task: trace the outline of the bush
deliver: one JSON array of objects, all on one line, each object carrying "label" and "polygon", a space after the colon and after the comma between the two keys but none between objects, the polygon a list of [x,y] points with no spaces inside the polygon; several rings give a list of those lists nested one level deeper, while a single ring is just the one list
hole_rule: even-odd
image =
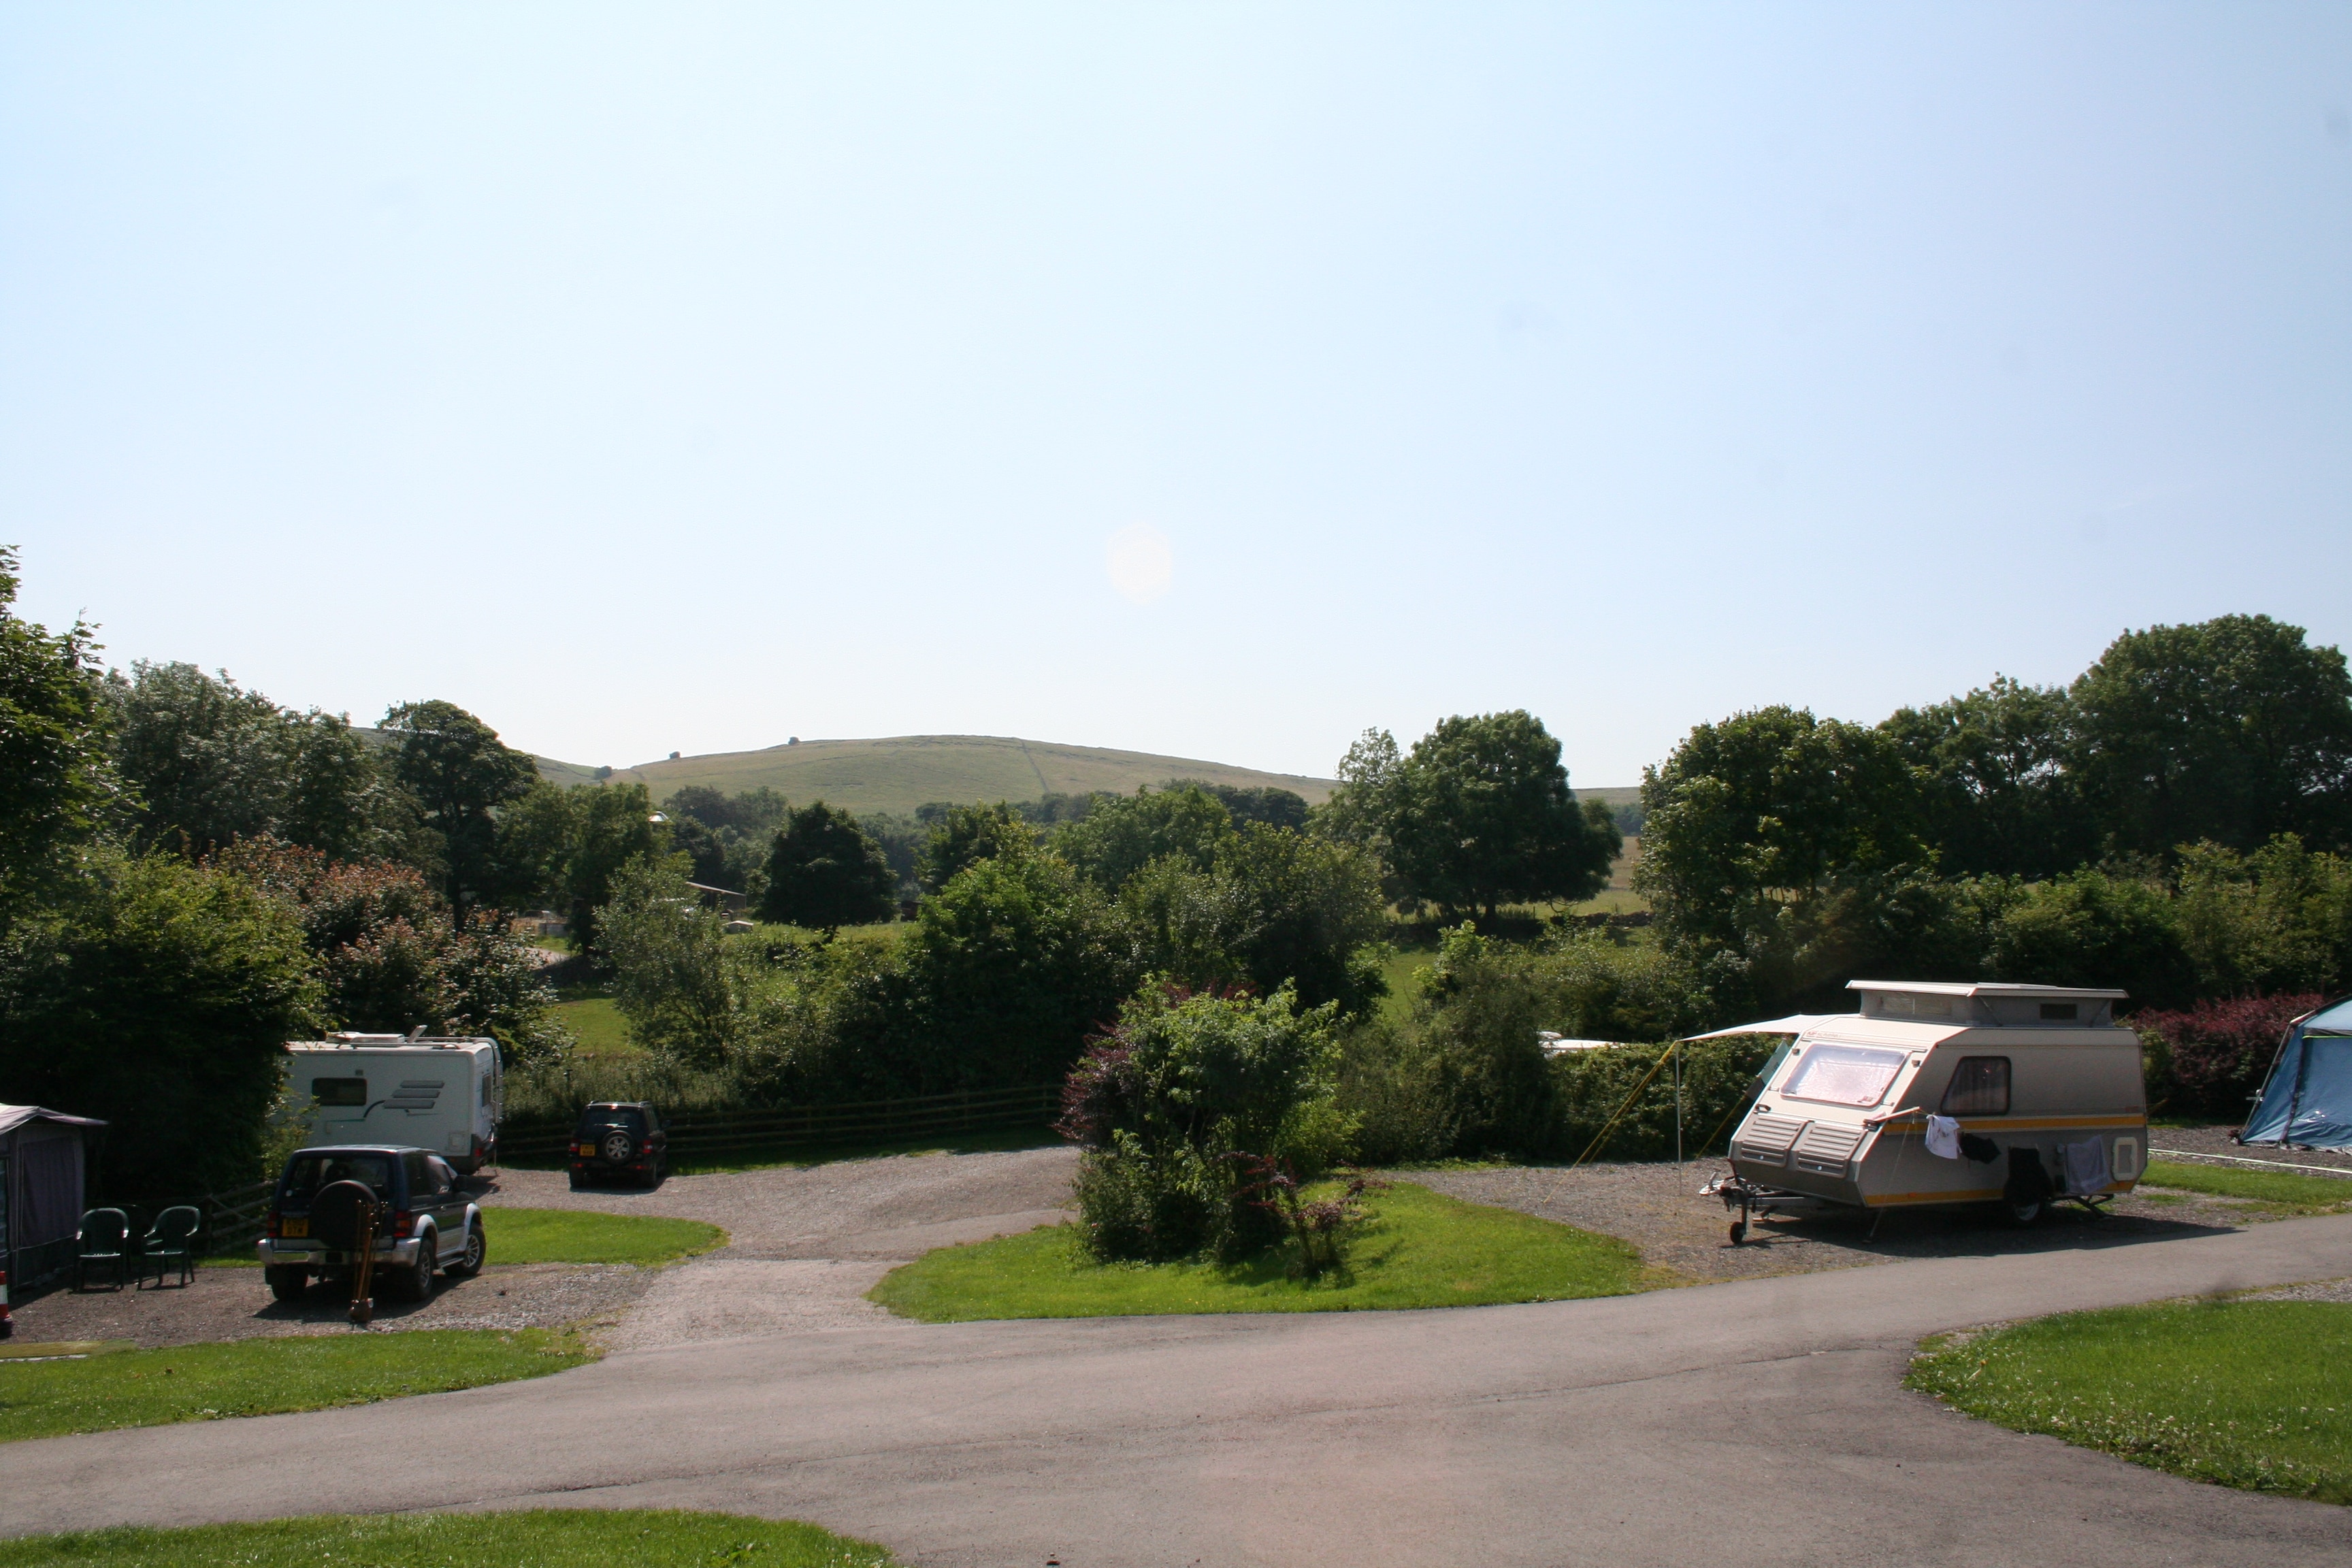
[{"label": "bush", "polygon": [[1129,1003],[1117,1027],[1092,1046],[1067,1079],[1061,1131],[1087,1147],[1076,1185],[1086,1246],[1097,1258],[1164,1260],[1210,1250],[1231,1259],[1261,1250],[1282,1235],[1281,1216],[1252,1202],[1236,1154],[1262,1155],[1305,1175],[1318,1173],[1340,1153],[1349,1131],[1331,1100],[1333,1007],[1300,1012],[1287,990],[1265,999],[1152,988]]},{"label": "bush", "polygon": [[1989,963],[1996,979],[2048,984],[2125,988],[2137,1006],[2177,1007],[2195,999],[2195,975],[2165,889],[2155,883],[2085,869],[2022,889],[1993,925]]},{"label": "bush", "polygon": [[2143,1011],[2132,1018],[2155,1061],[2162,1063],[2177,1088],[2176,1111],[2196,1111],[2239,1124],[2245,1121],[2286,1030],[2294,1019],[2318,1007],[2326,998],[2316,993],[2203,1001],[2186,1010]]}]

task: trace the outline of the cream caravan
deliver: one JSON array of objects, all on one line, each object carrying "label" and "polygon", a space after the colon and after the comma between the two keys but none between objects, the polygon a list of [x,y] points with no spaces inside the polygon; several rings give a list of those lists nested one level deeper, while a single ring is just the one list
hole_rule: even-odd
[{"label": "cream caravan", "polygon": [[411,1036],[341,1033],[320,1041],[290,1042],[289,1099],[309,1128],[309,1141],[321,1144],[383,1144],[420,1148],[438,1155],[461,1173],[471,1173],[494,1158],[498,1126],[502,1110],[502,1070],[498,1045],[488,1037],[429,1038],[420,1031]]},{"label": "cream caravan", "polygon": [[1822,1203],[1874,1211],[1915,1205],[2000,1202],[2018,1223],[2030,1223],[2058,1199],[2100,1204],[2137,1184],[2148,1142],[2139,1039],[2111,1016],[2121,991],[2004,984],[1853,983],[1863,1000],[1859,1014],[1785,1019],[1747,1029],[1796,1035],[1766,1068],[1759,1094],[1730,1141],[1731,1174],[1704,1190],[1742,1211],[1731,1238],[1742,1241],[1750,1212]]}]

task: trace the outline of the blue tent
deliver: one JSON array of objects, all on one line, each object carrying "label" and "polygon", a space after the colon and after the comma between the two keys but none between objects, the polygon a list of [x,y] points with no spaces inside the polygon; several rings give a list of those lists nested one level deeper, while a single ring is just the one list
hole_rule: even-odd
[{"label": "blue tent", "polygon": [[2240,1135],[2240,1142],[2298,1144],[2322,1148],[2352,1148],[2352,999],[2322,1008],[2290,1027],[2253,1112]]}]

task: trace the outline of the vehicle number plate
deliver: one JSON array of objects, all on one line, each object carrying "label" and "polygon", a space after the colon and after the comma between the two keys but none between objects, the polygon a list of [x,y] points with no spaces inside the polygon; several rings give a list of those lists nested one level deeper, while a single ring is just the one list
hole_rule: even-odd
[{"label": "vehicle number plate", "polygon": [[306,1238],[308,1235],[308,1218],[288,1218],[282,1222],[281,1234],[284,1238]]},{"label": "vehicle number plate", "polygon": [[583,1156],[594,1156],[598,1152],[595,1145],[592,1143],[583,1143],[577,1146],[576,1152]]}]

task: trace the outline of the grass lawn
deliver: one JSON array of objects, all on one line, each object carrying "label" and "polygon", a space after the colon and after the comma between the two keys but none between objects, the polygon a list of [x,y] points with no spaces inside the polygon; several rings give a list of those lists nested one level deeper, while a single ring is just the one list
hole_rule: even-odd
[{"label": "grass lawn", "polygon": [[614,1215],[585,1211],[493,1206],[482,1208],[488,1260],[492,1264],[548,1263],[615,1263],[646,1266],[669,1263],[727,1245],[728,1234],[716,1226],[690,1220],[658,1216]]},{"label": "grass lawn", "polygon": [[55,1568],[100,1563],[123,1568],[445,1568],[456,1563],[473,1568],[698,1568],[731,1564],[752,1568],[884,1568],[895,1561],[885,1548],[806,1525],[713,1512],[580,1510],[319,1517],[164,1530],[126,1528],[0,1541],[0,1568]]},{"label": "grass lawn", "polygon": [[1630,1244],[1511,1211],[1467,1204],[1401,1182],[1367,1196],[1371,1217],[1355,1234],[1345,1268],[1313,1282],[1289,1277],[1287,1250],[1248,1263],[1097,1264],[1079,1251],[1077,1226],[1054,1226],[982,1243],[943,1248],[890,1272],[868,1296],[896,1313],[927,1321],[1248,1311],[1299,1311],[1461,1306],[1625,1294],[1654,1284]]},{"label": "grass lawn", "polygon": [[2342,1352],[2352,1338],[2352,1304],[2308,1301],[2204,1300],[2059,1315],[1971,1337],[1940,1336],[1925,1342],[1906,1382],[1971,1415],[2019,1431],[2042,1433],[2193,1479],[2339,1503],[2352,1502],[2352,1363]]},{"label": "grass lawn", "polygon": [[82,1361],[0,1362],[0,1441],[196,1420],[324,1408],[545,1375],[595,1359],[577,1337],[551,1331],[436,1330],[275,1337],[111,1353]]},{"label": "grass lawn", "polygon": [[641,1055],[641,1050],[628,1037],[625,1022],[610,994],[595,986],[563,987],[553,1011],[557,1020],[572,1032],[579,1041],[578,1057],[587,1059]]},{"label": "grass lawn", "polygon": [[2142,1176],[2142,1184],[2258,1202],[2273,1214],[2292,1215],[2331,1213],[2352,1205],[2352,1177],[2300,1175],[2295,1173],[2151,1160]]}]

